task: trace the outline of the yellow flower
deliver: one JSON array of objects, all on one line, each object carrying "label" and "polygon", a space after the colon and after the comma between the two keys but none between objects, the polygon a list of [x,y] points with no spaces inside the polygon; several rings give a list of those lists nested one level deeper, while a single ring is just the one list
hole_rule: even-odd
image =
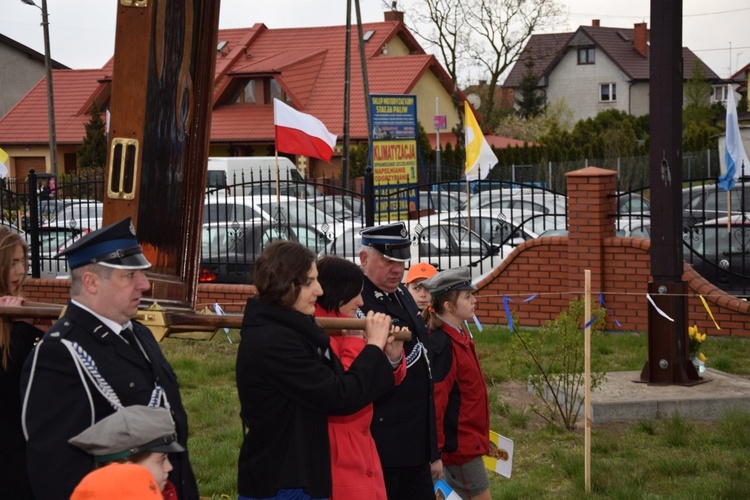
[{"label": "yellow flower", "polygon": [[690,338],[694,338],[696,334],[697,330],[697,327],[689,326],[688,330],[689,336]]},{"label": "yellow flower", "polygon": [[707,361],[706,360],[706,358],[704,354],[699,352],[698,354],[698,358],[703,362]]}]

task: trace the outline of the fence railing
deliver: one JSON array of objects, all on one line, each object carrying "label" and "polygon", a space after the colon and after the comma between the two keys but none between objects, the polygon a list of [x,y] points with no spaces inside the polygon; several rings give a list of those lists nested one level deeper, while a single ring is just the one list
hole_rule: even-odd
[{"label": "fence railing", "polygon": [[[412,242],[412,263],[427,261],[442,269],[469,264],[474,278],[492,271],[519,243],[536,236],[564,234],[567,227],[565,189],[555,190],[548,188],[560,176],[547,170],[542,177],[521,168],[509,180],[489,179],[470,183],[451,181],[392,190],[376,189],[374,202],[376,223],[403,222]],[[358,231],[365,226],[366,204],[361,190],[343,188],[336,179],[309,181],[296,179],[268,180],[241,177],[229,180],[227,187],[206,190],[204,204],[201,267],[202,281],[252,283],[252,268],[256,258],[270,242],[283,238],[300,242],[318,255],[335,254],[357,262],[361,241]],[[32,276],[50,277],[68,273],[64,262],[57,254],[87,232],[101,227],[103,180],[99,177],[72,178],[50,193],[40,188],[45,179],[31,173],[25,185],[12,179],[0,187],[1,223],[23,233],[30,246]],[[684,259],[716,285],[740,296],[750,294],[750,223],[744,214],[750,210],[750,181],[741,179],[731,192],[727,207],[727,192],[716,189],[716,176],[685,180],[681,204],[683,212]],[[650,207],[648,183],[641,183],[631,167],[624,169],[620,161],[615,219],[618,236],[650,237]],[[729,210],[731,225],[724,220]],[[632,159],[628,165],[638,164],[640,160]],[[699,172],[696,162],[689,167]]]}]

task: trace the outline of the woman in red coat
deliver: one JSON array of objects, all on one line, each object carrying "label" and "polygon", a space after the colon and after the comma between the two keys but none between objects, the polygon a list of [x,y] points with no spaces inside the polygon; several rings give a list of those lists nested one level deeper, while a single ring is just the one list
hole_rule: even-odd
[{"label": "woman in red coat", "polygon": [[[332,500],[387,500],[383,474],[375,443],[370,433],[373,408],[371,404],[355,413],[345,416],[329,416],[329,437],[331,450]],[[318,278],[324,293],[317,300],[315,317],[364,317],[358,309],[364,304],[361,296],[364,274],[358,266],[342,258],[327,255],[317,262]],[[342,336],[331,337],[330,346],[347,370],[365,346],[363,331],[344,331]],[[403,342],[394,341],[388,344],[385,351],[393,365],[396,385],[402,381],[407,371],[403,357]]]}]

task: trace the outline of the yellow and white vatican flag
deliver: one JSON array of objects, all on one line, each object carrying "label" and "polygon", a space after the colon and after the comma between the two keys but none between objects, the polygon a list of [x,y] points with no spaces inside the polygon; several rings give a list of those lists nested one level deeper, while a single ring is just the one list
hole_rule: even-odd
[{"label": "yellow and white vatican flag", "polygon": [[465,148],[466,154],[465,175],[467,181],[473,181],[479,179],[485,179],[492,168],[498,163],[498,159],[484,137],[478,123],[468,102],[465,102],[464,127],[465,131]]},{"label": "yellow and white vatican flag", "polygon": [[0,179],[4,178],[8,175],[10,166],[9,157],[7,153],[0,147]]}]

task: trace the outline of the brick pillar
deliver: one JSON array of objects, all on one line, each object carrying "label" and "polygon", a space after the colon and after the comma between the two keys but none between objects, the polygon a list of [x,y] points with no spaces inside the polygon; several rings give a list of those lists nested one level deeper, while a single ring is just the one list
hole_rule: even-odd
[{"label": "brick pillar", "polygon": [[591,272],[591,280],[592,294],[603,290],[604,283],[603,238],[615,237],[615,206],[616,172],[595,167],[588,167],[583,169],[567,173],[567,209],[568,231],[568,281],[570,290],[584,290],[584,271],[588,268]]}]

